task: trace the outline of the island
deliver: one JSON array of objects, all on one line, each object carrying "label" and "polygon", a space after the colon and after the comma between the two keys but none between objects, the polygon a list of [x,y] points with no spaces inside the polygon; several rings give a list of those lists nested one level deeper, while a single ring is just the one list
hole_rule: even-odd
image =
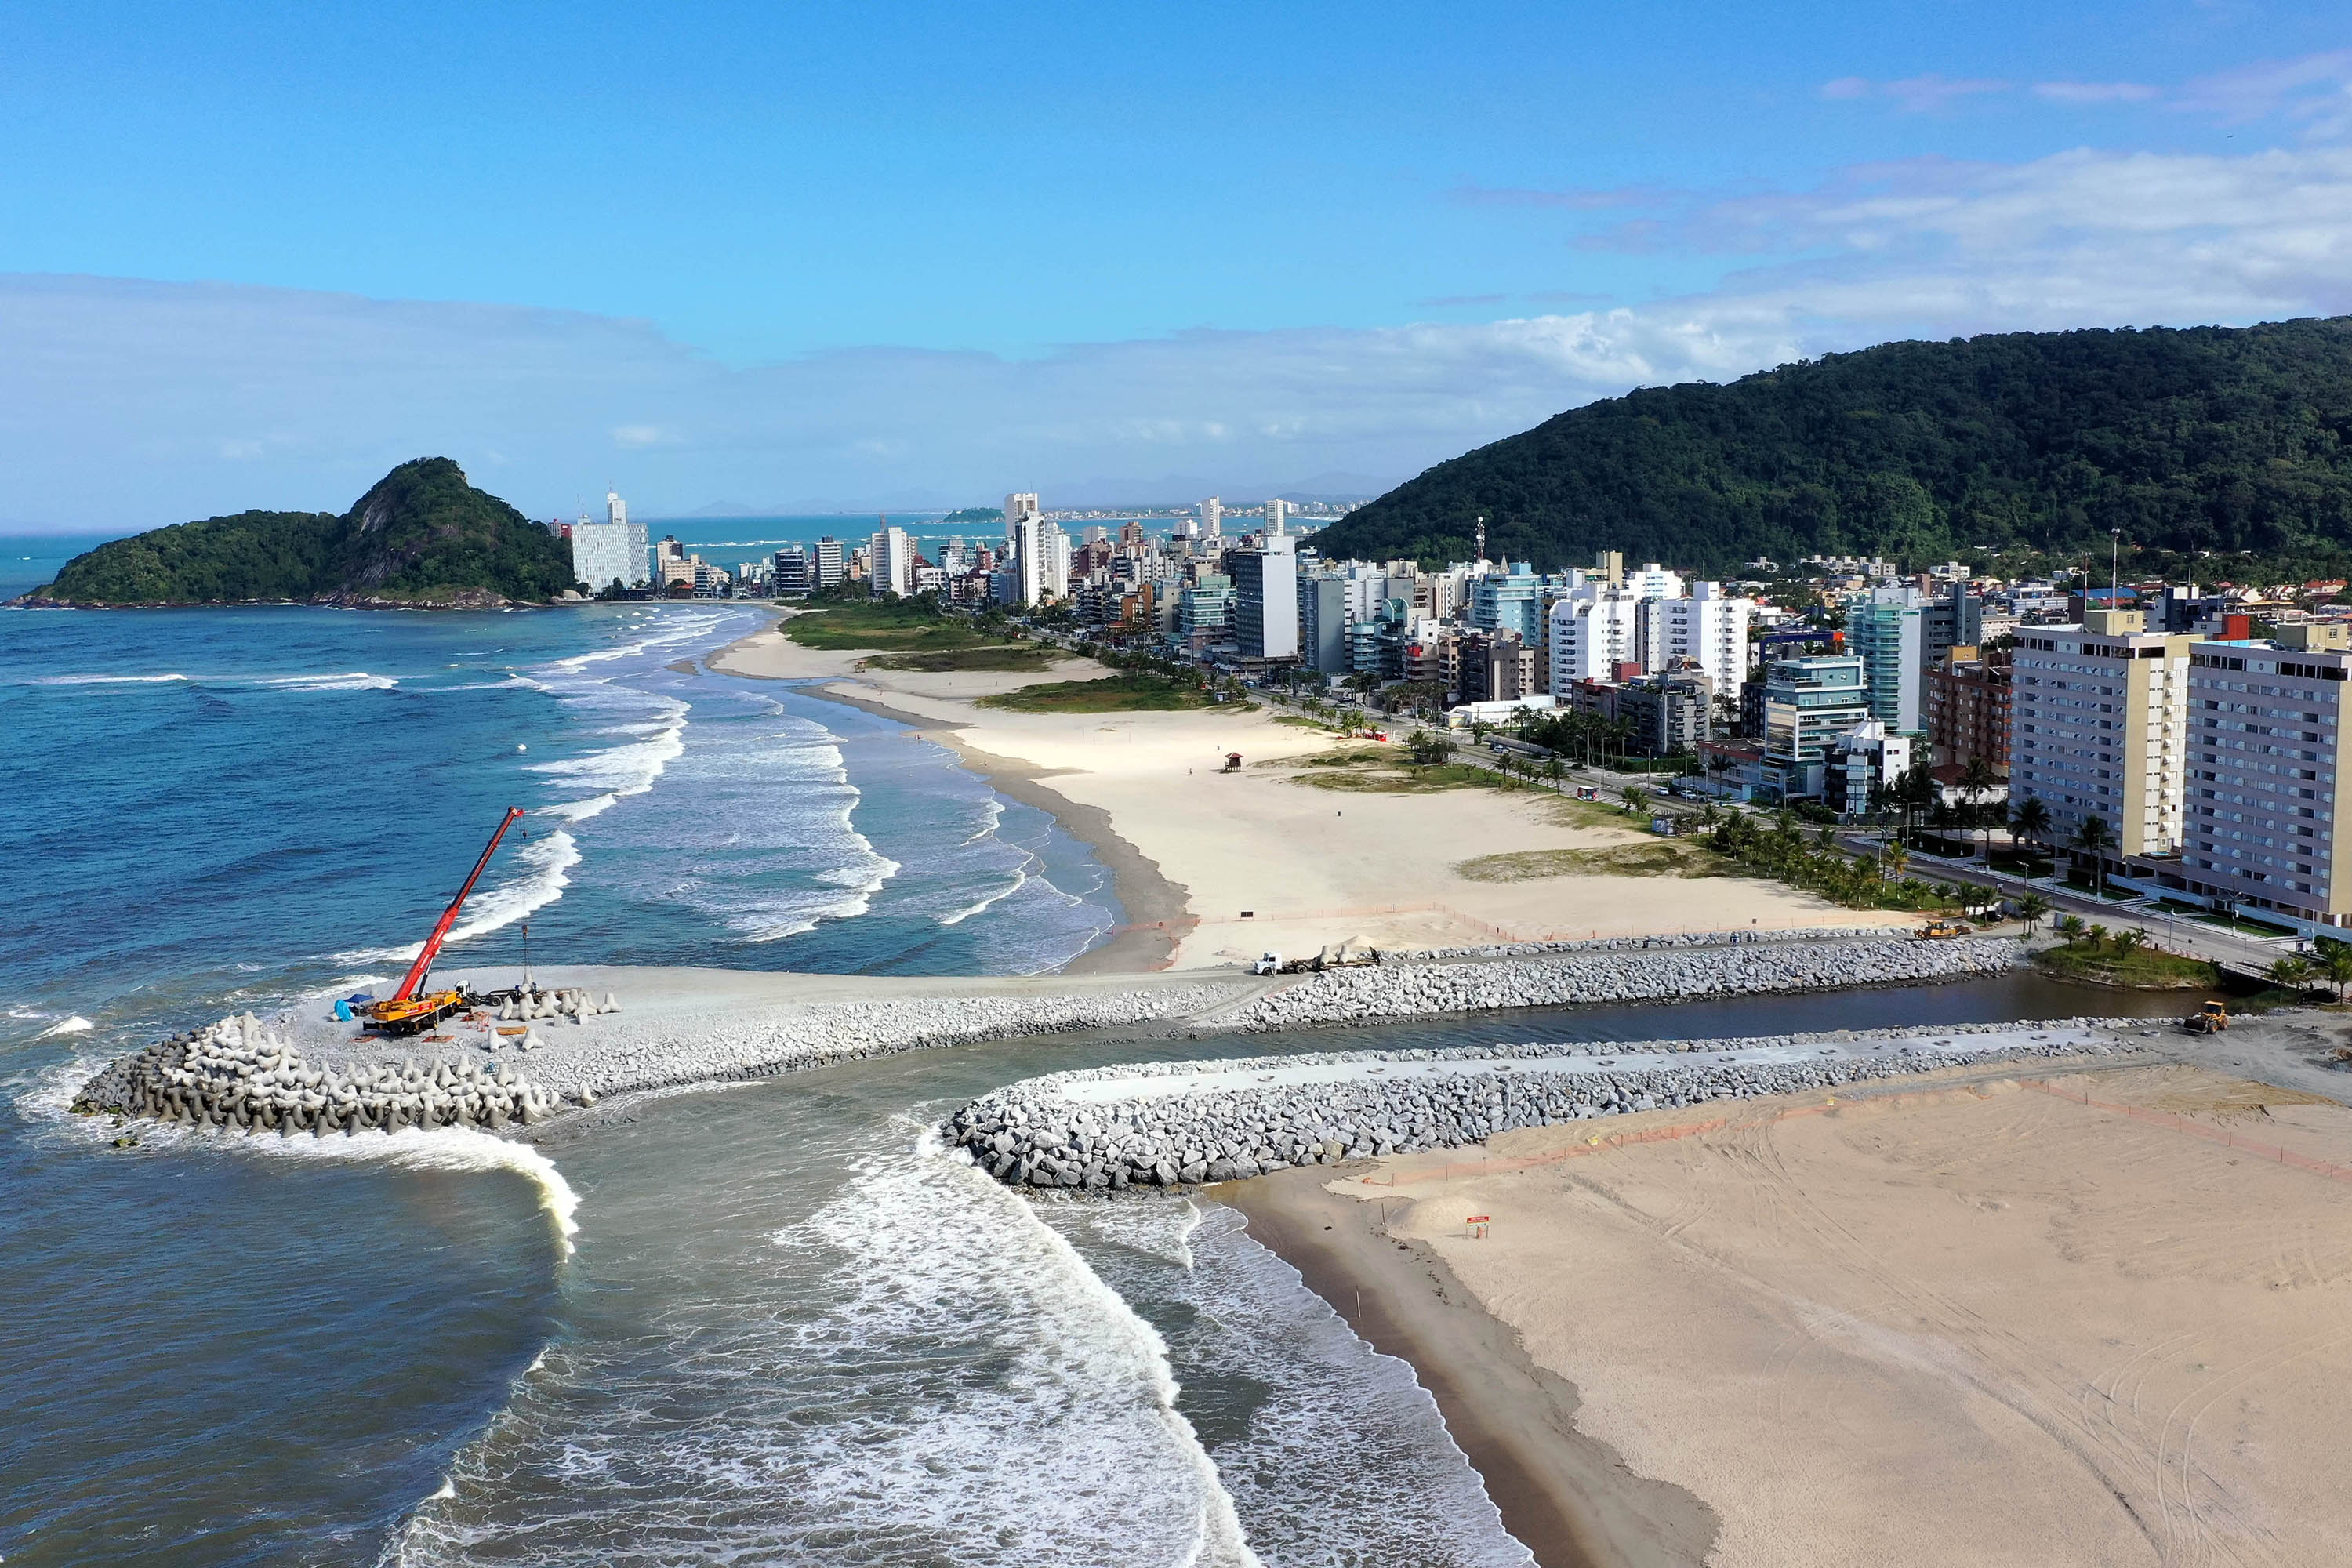
[{"label": "island", "polygon": [[400,464],[341,514],[254,510],[170,526],[107,543],[69,562],[56,579],[18,601],[32,606],[127,607],[292,602],[354,606],[478,608],[545,602],[578,590],[566,542],[503,500],[474,487],[455,460],[429,457]]}]

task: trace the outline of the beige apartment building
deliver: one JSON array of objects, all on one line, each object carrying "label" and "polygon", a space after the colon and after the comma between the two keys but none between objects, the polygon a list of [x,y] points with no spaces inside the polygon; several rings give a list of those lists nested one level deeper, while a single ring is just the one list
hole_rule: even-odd
[{"label": "beige apartment building", "polygon": [[2345,816],[2346,700],[2352,649],[2341,626],[2284,626],[2277,642],[2216,641],[2200,644],[2193,654],[2190,688],[2191,748],[2189,762],[2189,817],[2179,877],[2189,891],[2220,907],[2271,911],[2288,920],[2339,929],[2352,923],[2352,839]]},{"label": "beige apartment building", "polygon": [[2194,636],[2147,632],[2139,611],[2093,610],[2081,626],[2021,627],[2016,637],[2011,692],[2010,795],[2011,805],[2038,797],[2052,816],[2051,837],[2061,844],[2073,841],[2090,817],[2104,821],[2116,857],[2170,854],[2182,843],[2191,646],[2201,640]]}]

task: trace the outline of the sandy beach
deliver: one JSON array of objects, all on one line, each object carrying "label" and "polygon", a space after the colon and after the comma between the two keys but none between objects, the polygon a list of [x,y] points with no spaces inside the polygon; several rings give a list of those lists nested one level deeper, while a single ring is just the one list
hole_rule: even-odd
[{"label": "sandy beach", "polygon": [[1675,1136],[1690,1112],[1650,1112],[1609,1129],[1659,1140],[1598,1149],[1573,1129],[1529,1129],[1496,1136],[1491,1152],[1534,1164],[1491,1174],[1464,1152],[1387,1159],[1342,1177],[1299,1170],[1219,1190],[1368,1339],[1413,1361],[1520,1535],[1546,1564],[2319,1563],[2352,1561],[2352,1514],[2335,1476],[2352,1423],[2337,1395],[2352,1366],[2341,1323],[2352,1266],[2352,1185],[2327,1168],[2352,1167],[2352,1112],[2334,1101],[2174,1061],[2144,1065],[2053,1076],[1962,1068],[1894,1088],[1745,1102],[1717,1129]]},{"label": "sandy beach", "polygon": [[[1547,793],[1460,789],[1416,795],[1336,791],[1302,785],[1303,759],[1350,744],[1260,710],[1036,715],[977,707],[974,699],[1044,680],[1087,679],[1111,672],[1089,660],[1061,660],[1045,673],[860,671],[864,654],[803,647],[772,629],[735,643],[709,661],[724,673],[814,682],[817,693],[906,721],[956,751],[1012,796],[1051,810],[1111,868],[1129,926],[1076,968],[1213,967],[1250,961],[1267,949],[1296,956],[1351,937],[1392,948],[1709,930],[1752,924],[1760,930],[1908,919],[1842,910],[1773,882],[1749,879],[1573,875],[1494,883],[1462,875],[1464,861],[1510,852],[1597,848],[1653,842],[1635,829],[1604,823]],[[1218,771],[1227,752],[1241,752],[1247,764],[1238,774]]]}]

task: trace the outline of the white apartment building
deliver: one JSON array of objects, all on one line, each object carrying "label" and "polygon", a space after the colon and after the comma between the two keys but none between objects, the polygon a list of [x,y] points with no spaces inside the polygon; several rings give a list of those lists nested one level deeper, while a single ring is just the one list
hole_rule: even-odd
[{"label": "white apartment building", "polygon": [[1221,498],[1210,497],[1200,502],[1200,534],[1212,538],[1221,537],[1223,512]]},{"label": "white apartment building", "polygon": [[915,542],[905,531],[894,525],[873,533],[867,550],[872,591],[877,594],[887,594],[902,597],[911,596],[916,591],[915,579],[917,551]]},{"label": "white apartment building", "polygon": [[1279,499],[1270,499],[1265,504],[1265,531],[1268,535],[1278,536],[1284,533],[1290,504]]},{"label": "white apartment building", "polygon": [[2352,657],[2341,626],[2286,626],[2279,642],[2200,642],[2189,654],[2187,805],[2179,873],[2189,890],[2217,905],[2273,910],[2296,920],[2339,928],[2352,923],[2352,862],[2346,858],[2346,694]]},{"label": "white apartment building", "polygon": [[816,543],[814,556],[815,584],[819,589],[830,587],[843,581],[846,574],[842,544],[831,536],[824,536]]},{"label": "white apartment building", "polygon": [[603,592],[617,580],[626,588],[642,588],[652,581],[646,526],[629,522],[625,500],[614,491],[608,490],[606,523],[590,524],[584,512],[572,530],[572,545],[574,577],[594,592]]},{"label": "white apartment building", "polygon": [[1549,621],[1549,690],[1556,695],[1565,692],[1579,679],[1612,679],[1618,664],[1639,663],[1643,602],[1627,592],[1600,587],[1589,597],[1563,599],[1553,605]]},{"label": "white apartment building", "polygon": [[2074,838],[2092,816],[2106,824],[2114,853],[2126,857],[2171,852],[2182,843],[2190,647],[2194,637],[2146,632],[2137,611],[2091,611],[2084,625],[2027,627],[2016,638],[2011,693],[2010,798],[2013,805],[2031,796],[2040,800],[2052,816],[2051,836],[2062,844]]},{"label": "white apartment building", "polygon": [[1685,580],[1679,574],[1665,570],[1658,563],[1648,563],[1638,571],[1625,574],[1622,586],[1636,597],[1643,599],[1679,599],[1685,595]]},{"label": "white apartment building", "polygon": [[1641,604],[1640,659],[1647,672],[1666,670],[1675,658],[1692,660],[1713,680],[1716,692],[1735,693],[1747,674],[1748,660],[1748,627],[1754,604],[1746,597],[1726,595],[1718,582],[1701,581],[1692,585],[1691,596],[1644,596]]},{"label": "white apartment building", "polygon": [[1019,492],[1006,495],[1003,505],[1006,548],[1011,559],[1007,603],[1031,606],[1044,602],[1046,585],[1051,582],[1043,555],[1045,528],[1037,492]]}]

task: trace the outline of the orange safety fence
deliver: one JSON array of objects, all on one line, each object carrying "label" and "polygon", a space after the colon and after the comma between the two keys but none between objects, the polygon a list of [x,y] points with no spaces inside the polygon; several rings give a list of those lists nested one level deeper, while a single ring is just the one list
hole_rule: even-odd
[{"label": "orange safety fence", "polygon": [[2242,1139],[2228,1129],[2193,1121],[2179,1114],[2126,1103],[2097,1100],[2084,1092],[2072,1091],[2048,1080],[2021,1079],[2022,1086],[2089,1108],[2105,1110],[2237,1149],[2264,1160],[2299,1168],[2336,1180],[2352,1182],[2352,1168],[2291,1151],[2277,1145]]}]

